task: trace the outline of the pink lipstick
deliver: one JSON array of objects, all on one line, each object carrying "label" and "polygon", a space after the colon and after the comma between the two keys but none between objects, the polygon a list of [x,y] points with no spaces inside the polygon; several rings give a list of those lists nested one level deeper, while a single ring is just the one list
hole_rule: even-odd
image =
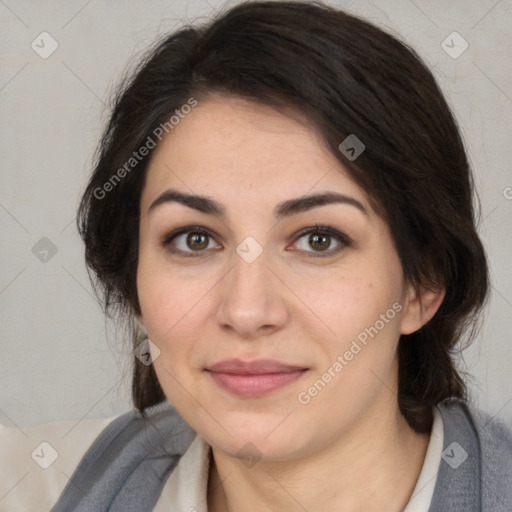
[{"label": "pink lipstick", "polygon": [[230,359],[214,364],[206,369],[209,373],[216,384],[226,391],[239,396],[250,397],[259,397],[281,388],[297,380],[305,374],[308,369],[307,368],[286,364],[275,360],[265,359],[255,361],[247,362],[237,359]]}]

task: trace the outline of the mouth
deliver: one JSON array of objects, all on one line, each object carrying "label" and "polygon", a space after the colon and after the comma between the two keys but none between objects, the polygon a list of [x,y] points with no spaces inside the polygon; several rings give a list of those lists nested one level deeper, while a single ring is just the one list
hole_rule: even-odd
[{"label": "mouth", "polygon": [[282,388],[294,382],[302,377],[309,369],[303,367],[287,364],[273,360],[244,361],[236,359],[222,361],[205,369],[209,374],[214,382],[222,389],[234,395],[248,397],[257,397],[265,395]]}]

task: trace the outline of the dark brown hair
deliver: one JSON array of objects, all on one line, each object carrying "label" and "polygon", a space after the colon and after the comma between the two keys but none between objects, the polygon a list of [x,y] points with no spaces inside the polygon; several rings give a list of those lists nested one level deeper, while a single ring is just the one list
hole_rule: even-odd
[{"label": "dark brown hair", "polygon": [[[86,247],[86,263],[96,276],[93,283],[107,313],[119,312],[132,318],[140,312],[136,284],[138,249],[139,202],[150,155],[143,157],[127,172],[126,163],[171,116],[192,98],[199,102],[212,93],[226,93],[281,108],[292,107],[306,115],[335,156],[370,197],[376,210],[389,225],[406,280],[419,288],[446,289],[446,295],[435,317],[418,331],[399,340],[399,408],[411,427],[418,432],[428,432],[432,424],[432,406],[448,397],[466,398],[466,387],[453,361],[453,352],[474,321],[487,295],[488,279],[485,254],[475,228],[472,179],[463,143],[453,116],[430,71],[411,48],[370,23],[318,2],[242,2],[205,25],[183,27],[155,45],[117,94],[109,122],[98,149],[97,163],[79,207],[78,227]],[[146,366],[134,357],[133,401],[140,410],[166,399],[152,366]],[[337,147],[351,133],[365,144],[365,151],[352,162]],[[142,340],[134,328],[134,344]]]}]

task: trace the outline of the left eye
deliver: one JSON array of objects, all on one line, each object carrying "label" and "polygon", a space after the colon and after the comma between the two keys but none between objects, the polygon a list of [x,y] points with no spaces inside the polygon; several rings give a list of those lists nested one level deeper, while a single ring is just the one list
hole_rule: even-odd
[{"label": "left eye", "polygon": [[[303,247],[299,247],[299,250],[309,253],[308,257],[322,257],[335,254],[351,244],[347,236],[329,227],[317,227],[309,228],[300,235],[296,243],[300,244],[299,242],[304,238]],[[337,246],[335,248],[331,248],[333,239],[337,242]],[[314,249],[313,251],[309,251],[304,245]],[[326,253],[325,255],[321,253]]]}]

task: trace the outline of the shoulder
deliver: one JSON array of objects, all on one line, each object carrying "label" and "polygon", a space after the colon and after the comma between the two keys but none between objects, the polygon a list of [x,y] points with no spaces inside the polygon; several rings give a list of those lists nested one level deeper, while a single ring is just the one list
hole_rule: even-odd
[{"label": "shoulder", "polygon": [[512,427],[506,424],[499,418],[477,409],[471,408],[470,413],[477,431],[480,444],[482,480],[482,497],[483,503],[487,503],[485,510],[512,510]]},{"label": "shoulder", "polygon": [[[496,416],[491,415],[466,402],[454,399],[444,401],[437,405],[442,414],[445,433],[445,439],[443,445],[443,458],[438,476],[444,480],[453,482],[457,481],[459,476],[473,477],[479,479],[479,497],[483,511],[505,511],[512,510],[512,428]],[[473,489],[468,490],[468,495],[474,494],[478,489],[473,479]],[[462,484],[462,479],[458,481]]]},{"label": "shoulder", "polygon": [[491,458],[502,465],[504,469],[512,469],[512,426],[507,424],[496,415],[492,416],[488,413],[466,402],[454,399],[444,401],[438,404],[438,407],[442,412],[444,423],[448,421],[453,425],[462,429],[463,425],[469,426],[475,433],[478,439],[481,455],[484,462],[486,458]]},{"label": "shoulder", "polygon": [[168,476],[193,440],[196,434],[169,402],[165,401],[143,412],[136,410],[132,410],[118,417],[103,430],[90,447],[74,472],[53,510],[54,512],[69,511],[110,510],[110,506],[115,503],[118,510],[150,510],[156,501]]},{"label": "shoulder", "polygon": [[195,434],[174,408],[165,400],[164,402],[142,412],[134,409],[118,417],[105,428],[92,445],[84,458],[84,461],[93,462],[105,459],[106,453],[110,452],[118,454],[125,450],[135,451],[147,456],[159,454],[176,455],[182,455],[192,440]]}]

